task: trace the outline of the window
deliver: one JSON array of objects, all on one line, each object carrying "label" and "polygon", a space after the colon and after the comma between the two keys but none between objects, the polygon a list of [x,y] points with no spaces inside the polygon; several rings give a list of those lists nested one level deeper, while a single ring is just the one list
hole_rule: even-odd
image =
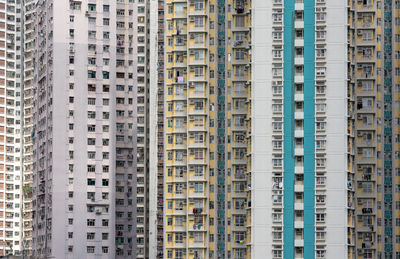
[{"label": "window", "polygon": [[94,253],[95,249],[95,247],[93,246],[87,246],[87,253]]},{"label": "window", "polygon": [[204,169],[203,171],[203,166],[194,166],[194,168],[195,176],[199,177],[203,176],[204,172],[203,174]]},{"label": "window", "polygon": [[282,31],[274,31],[272,35],[274,40],[281,40],[282,38]]},{"label": "window", "polygon": [[183,243],[183,233],[182,233],[178,232],[180,233],[175,233],[175,243]]},{"label": "window", "polygon": [[316,222],[325,222],[325,214],[319,213],[317,213],[316,216]]},{"label": "window", "polygon": [[203,27],[204,25],[203,21],[204,21],[203,17],[199,16],[196,16],[194,20],[195,22],[195,27],[200,28],[198,27]]},{"label": "window", "polygon": [[326,50],[324,45],[317,45],[316,48],[316,57],[319,58],[325,57],[326,53]]},{"label": "window", "polygon": [[194,192],[197,193],[202,193],[203,191],[204,186],[203,183],[195,183],[194,186]]},{"label": "window", "polygon": [[204,157],[204,153],[202,149],[194,149],[193,154],[194,152],[194,159],[197,160],[202,160],[204,159],[203,155]]},{"label": "window", "polygon": [[324,11],[321,7],[322,10],[317,10],[321,8],[318,8],[316,8],[316,20],[317,22],[321,22],[326,20],[326,13],[324,12],[317,12],[320,11]]},{"label": "window", "polygon": [[87,219],[87,226],[95,226],[95,219]]},{"label": "window", "polygon": [[88,4],[88,11],[96,11],[96,4]]},{"label": "window", "polygon": [[87,238],[88,240],[92,240],[95,239],[95,233],[93,232],[88,232],[87,234]]},{"label": "window", "polygon": [[203,84],[201,83],[195,83],[194,85],[195,93],[199,94],[203,93]]},{"label": "window", "polygon": [[204,143],[204,134],[202,133],[194,133],[195,144],[196,143]]},{"label": "window", "polygon": [[202,77],[204,75],[203,72],[203,67],[195,67],[194,69],[194,73],[195,77]]},{"label": "window", "polygon": [[183,128],[184,126],[184,119],[182,118],[176,118],[175,121],[175,125],[176,123],[175,127],[178,128]]},{"label": "window", "polygon": [[95,145],[96,143],[96,139],[94,138],[88,138],[87,140],[87,144],[90,145]]},{"label": "window", "polygon": [[181,101],[177,101],[175,104],[175,112],[183,112],[184,110],[184,108],[185,102]]},{"label": "window", "polygon": [[[235,26],[238,27],[244,27],[245,25],[245,16],[235,16]],[[281,17],[283,16],[281,15],[280,15]]]},{"label": "window", "polygon": [[273,22],[282,22],[283,14],[282,16],[282,11],[280,10],[273,10],[272,19],[273,17]]},{"label": "window", "polygon": [[196,34],[192,34],[194,38],[195,44],[202,44],[204,43],[203,38],[203,34],[197,33]]},{"label": "window", "polygon": [[203,10],[204,6],[203,1],[201,0],[196,1],[194,3],[195,7],[195,11],[199,11]]},{"label": "window", "polygon": [[201,116],[194,116],[194,126],[197,127],[203,127],[204,125],[203,117]]},{"label": "window", "polygon": [[374,36],[373,30],[362,30],[361,33],[362,33],[362,37],[363,41],[371,41],[373,38],[373,34]]},{"label": "window", "polygon": [[200,61],[204,60],[204,52],[201,50],[195,50],[194,53],[195,60]]},{"label": "window", "polygon": [[203,110],[203,101],[201,100],[199,101],[195,101],[194,104],[194,109],[198,111],[201,110]]},{"label": "window", "polygon": [[318,27],[317,25],[316,30],[316,39],[318,40],[322,40],[326,38],[326,31],[324,29],[326,28],[322,27]]},{"label": "window", "polygon": [[96,31],[88,31],[88,38],[91,39],[95,39],[96,37]]},{"label": "window", "polygon": [[90,70],[88,70],[88,78],[96,78],[96,71]]}]

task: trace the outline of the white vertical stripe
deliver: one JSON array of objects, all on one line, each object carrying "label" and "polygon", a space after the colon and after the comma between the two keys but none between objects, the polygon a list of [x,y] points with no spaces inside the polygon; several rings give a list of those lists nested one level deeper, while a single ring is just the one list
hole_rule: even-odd
[{"label": "white vertical stripe", "polygon": [[272,249],[272,175],[272,123],[271,119],[272,115],[272,88],[271,84],[272,78],[272,52],[271,48],[272,44],[272,1],[258,0],[253,0],[252,29],[252,112],[252,214],[252,258],[270,258]]},{"label": "white vertical stripe", "polygon": [[327,71],[326,75],[327,81],[327,90],[326,94],[327,100],[327,125],[326,129],[327,139],[327,178],[326,219],[327,233],[326,237],[327,251],[326,258],[330,259],[339,258],[347,258],[347,212],[346,208],[347,198],[346,184],[347,180],[347,135],[347,76],[347,14],[346,1],[327,0],[326,6],[327,14],[327,18],[326,22],[327,28]]}]

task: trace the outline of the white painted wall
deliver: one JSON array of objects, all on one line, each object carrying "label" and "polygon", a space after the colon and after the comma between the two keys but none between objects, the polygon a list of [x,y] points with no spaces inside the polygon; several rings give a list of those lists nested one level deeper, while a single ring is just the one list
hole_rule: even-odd
[{"label": "white painted wall", "polygon": [[272,119],[272,83],[271,85],[272,76],[272,1],[258,0],[252,0],[252,15],[252,98],[252,187],[251,185],[252,195],[251,207],[252,223],[251,229],[252,237],[252,249],[251,254],[253,259],[264,258],[269,258],[272,252],[272,164]]},{"label": "white painted wall", "polygon": [[326,76],[327,82],[327,126],[326,130],[327,148],[327,173],[326,224],[327,236],[326,234],[327,252],[326,256],[328,259],[343,258],[347,258],[347,211],[346,209],[347,197],[346,185],[347,181],[347,136],[347,73],[347,10],[345,1],[327,0],[326,4],[327,8],[327,70]]}]

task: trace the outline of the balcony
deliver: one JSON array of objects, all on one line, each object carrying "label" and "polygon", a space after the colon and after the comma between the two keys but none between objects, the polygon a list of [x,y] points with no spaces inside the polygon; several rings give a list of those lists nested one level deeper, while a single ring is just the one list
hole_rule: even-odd
[{"label": "balcony", "polygon": [[304,174],[304,169],[303,165],[295,165],[295,174]]},{"label": "balcony", "polygon": [[294,207],[295,210],[304,210],[304,203],[302,202],[295,202]]},{"label": "balcony", "polygon": [[296,218],[294,223],[294,227],[296,228],[300,228],[300,229],[304,228],[304,223],[303,218],[299,219]]},{"label": "balcony", "polygon": [[302,239],[295,239],[295,247],[303,247],[304,245],[304,240]]},{"label": "balcony", "polygon": [[304,192],[304,185],[299,183],[295,184],[295,192]]},{"label": "balcony", "polygon": [[360,12],[373,12],[374,5],[372,4],[364,4],[366,5],[362,4],[364,5],[358,5],[357,7],[357,11]]},{"label": "balcony", "polygon": [[302,128],[296,128],[294,134],[296,138],[300,138],[304,137],[304,129]]}]

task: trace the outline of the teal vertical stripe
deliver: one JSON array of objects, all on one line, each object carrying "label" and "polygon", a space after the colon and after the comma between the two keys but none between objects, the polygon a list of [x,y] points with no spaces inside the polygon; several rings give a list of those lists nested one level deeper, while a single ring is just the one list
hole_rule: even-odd
[{"label": "teal vertical stripe", "polygon": [[284,82],[284,200],[284,259],[294,259],[294,151],[293,153],[294,144],[293,140],[294,134],[293,122],[294,122],[294,90],[294,41],[293,37],[294,33],[294,23],[293,19],[294,15],[294,0],[285,0],[284,3]]},{"label": "teal vertical stripe", "polygon": [[315,181],[314,183],[315,175],[315,8],[314,0],[306,0],[304,3],[304,258],[311,259],[315,258]]}]

